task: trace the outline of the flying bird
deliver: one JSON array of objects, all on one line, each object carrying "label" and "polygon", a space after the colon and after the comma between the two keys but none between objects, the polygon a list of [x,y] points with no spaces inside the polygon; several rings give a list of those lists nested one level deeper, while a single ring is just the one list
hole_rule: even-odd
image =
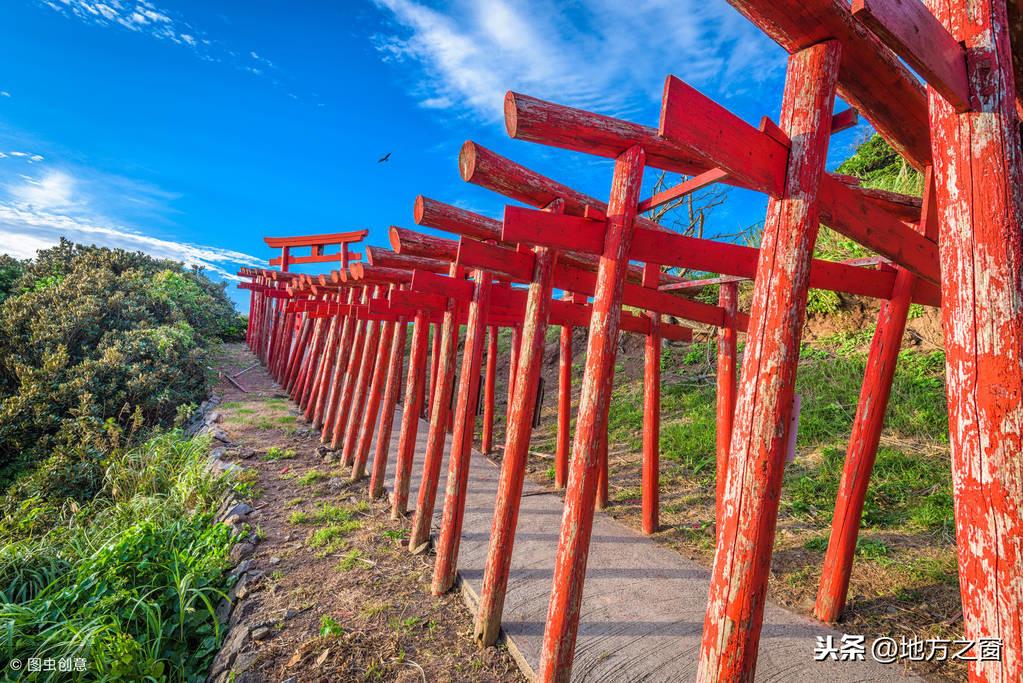
[{"label": "flying bird", "polygon": [[390,151],[378,160],[378,163],[382,163],[388,161],[392,153]]}]

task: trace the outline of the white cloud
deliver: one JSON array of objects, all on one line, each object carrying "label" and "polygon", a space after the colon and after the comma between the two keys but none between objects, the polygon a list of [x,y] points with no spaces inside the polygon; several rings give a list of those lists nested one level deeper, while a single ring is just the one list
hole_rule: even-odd
[{"label": "white cloud", "polygon": [[[239,266],[265,267],[264,260],[244,253],[222,248],[158,238],[125,226],[119,222],[105,218],[95,207],[93,199],[84,188],[90,184],[65,171],[54,170],[38,178],[23,176],[3,187],[6,196],[0,198],[0,252],[23,258],[33,257],[36,250],[57,244],[61,237],[80,243],[144,252],[156,257],[176,260],[189,265],[201,266],[223,279],[237,280],[235,273]],[[152,202],[155,191],[151,190],[134,198],[128,197],[126,201]],[[147,188],[144,184],[122,178],[120,188]]]},{"label": "white cloud", "polygon": [[778,75],[782,61],[765,59],[763,54],[780,51],[774,43],[723,2],[700,0],[583,0],[559,10],[540,0],[456,0],[439,10],[411,0],[374,0],[378,6],[388,11],[398,26],[394,33],[375,36],[376,46],[385,60],[417,63],[423,68],[413,85],[422,107],[467,111],[493,121],[501,118],[504,92],[509,89],[623,117],[658,102],[664,77],[672,72],[701,88],[714,92],[738,74],[748,83]]},{"label": "white cloud", "polygon": [[189,24],[165,11],[147,0],[65,0],[39,0],[45,5],[59,12],[70,15],[91,23],[102,25],[118,25],[129,30],[146,34],[159,39],[181,44],[197,47],[196,31]]},{"label": "white cloud", "polygon": [[0,97],[9,98],[11,97],[11,95],[8,91],[4,90],[0,90]]}]

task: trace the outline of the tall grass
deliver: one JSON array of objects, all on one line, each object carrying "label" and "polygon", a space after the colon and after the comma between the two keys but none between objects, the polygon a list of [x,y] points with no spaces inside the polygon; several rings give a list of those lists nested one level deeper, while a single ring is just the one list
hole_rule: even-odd
[{"label": "tall grass", "polygon": [[177,431],[155,437],[135,450],[114,456],[108,466],[99,495],[89,504],[63,506],[56,526],[26,534],[10,519],[0,532],[0,645],[7,660],[85,658],[88,670],[79,673],[39,672],[38,680],[129,681],[144,680],[195,681],[204,679],[221,637],[214,609],[228,587],[226,573],[232,532],[228,526],[215,523],[213,517],[229,482],[207,470],[208,439],[186,439]]}]

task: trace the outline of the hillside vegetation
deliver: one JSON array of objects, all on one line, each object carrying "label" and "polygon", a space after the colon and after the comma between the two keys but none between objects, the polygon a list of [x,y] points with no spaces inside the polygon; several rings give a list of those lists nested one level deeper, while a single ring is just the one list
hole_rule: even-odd
[{"label": "hillside vegetation", "polygon": [[188,438],[172,427],[210,394],[209,356],[222,340],[244,335],[244,320],[234,312],[222,284],[213,283],[202,272],[140,254],[63,242],[27,261],[0,257],[0,485],[6,490],[0,502],[0,644],[10,662],[49,661],[57,669],[27,674],[31,680],[203,680],[221,636],[214,609],[229,585],[225,574],[233,530],[213,518],[231,481],[207,468],[209,440]]}]

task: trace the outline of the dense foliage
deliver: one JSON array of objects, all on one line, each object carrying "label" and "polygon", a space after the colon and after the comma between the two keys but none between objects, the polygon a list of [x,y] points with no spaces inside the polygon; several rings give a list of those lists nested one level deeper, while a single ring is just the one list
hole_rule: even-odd
[{"label": "dense foliage", "polygon": [[[24,500],[23,514],[8,515],[0,526],[0,643],[8,661],[19,660],[24,666],[30,658],[69,663],[78,660],[85,671],[39,673],[32,680],[130,681],[202,681],[222,635],[215,611],[227,588],[227,558],[232,540],[230,526],[214,523],[214,514],[230,482],[222,475],[214,475],[207,466],[208,440],[190,440],[170,431],[136,448],[111,455],[95,499],[81,505],[64,505],[58,509],[39,499]],[[47,518],[46,524],[38,524],[39,512]]]},{"label": "dense foliage", "polygon": [[56,499],[89,500],[100,484],[103,457],[126,434],[137,435],[139,427],[168,426],[180,405],[201,401],[208,394],[207,349],[219,337],[236,335],[237,318],[221,284],[212,283],[200,270],[185,270],[176,262],[155,259],[141,253],[82,246],[64,241],[29,261],[0,260],[0,486],[6,486],[20,474],[44,461],[45,479],[24,484]]}]

